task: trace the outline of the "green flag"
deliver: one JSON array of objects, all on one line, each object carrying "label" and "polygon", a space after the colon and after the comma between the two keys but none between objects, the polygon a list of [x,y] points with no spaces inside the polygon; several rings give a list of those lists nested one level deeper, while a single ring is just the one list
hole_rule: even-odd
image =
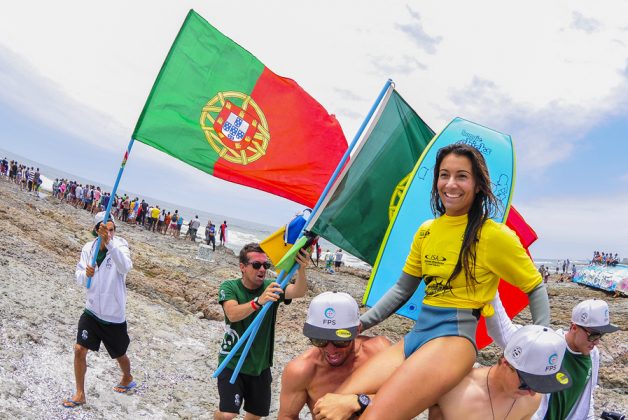
[{"label": "green flag", "polygon": [[374,264],[396,202],[403,190],[404,180],[409,174],[425,148],[434,135],[434,131],[423,121],[395,90],[391,87],[382,102],[361,143],[343,172],[330,199],[321,206],[323,210],[309,220],[308,229],[312,231],[369,264]]}]

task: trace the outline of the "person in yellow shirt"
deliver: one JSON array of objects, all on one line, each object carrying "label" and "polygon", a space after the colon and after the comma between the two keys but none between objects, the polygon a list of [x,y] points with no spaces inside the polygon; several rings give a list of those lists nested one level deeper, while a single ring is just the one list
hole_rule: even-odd
[{"label": "person in yellow shirt", "polygon": [[158,205],[154,206],[156,207],[151,208],[150,212],[151,212],[151,222],[150,229],[151,227],[153,232],[154,232],[157,226],[159,216],[161,211]]},{"label": "person in yellow shirt", "polygon": [[516,236],[509,228],[490,220],[499,203],[493,193],[485,160],[477,149],[461,142],[440,149],[437,155],[430,203],[437,217],[422,224],[415,236],[400,279],[378,303],[361,317],[362,329],[366,330],[386,318],[409,299],[422,281],[426,283],[426,294],[415,327],[398,343],[377,355],[357,370],[333,393],[318,400],[314,412],[316,418],[345,418],[354,413],[334,414],[334,406],[341,406],[338,397],[359,401],[361,419],[406,419],[414,417],[436,403],[440,397],[455,387],[471,370],[477,354],[475,335],[480,314],[491,315],[492,309],[489,303],[495,294],[500,277],[528,293],[534,324],[549,325],[549,299],[540,275]]}]

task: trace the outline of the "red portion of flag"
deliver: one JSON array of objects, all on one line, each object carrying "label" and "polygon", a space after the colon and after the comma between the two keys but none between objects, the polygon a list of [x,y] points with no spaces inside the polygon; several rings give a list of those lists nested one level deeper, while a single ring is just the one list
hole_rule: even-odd
[{"label": "red portion of flag", "polygon": [[219,158],[214,167],[214,176],[275,194],[310,207],[315,205],[330,177],[347,148],[347,143],[341,128],[334,116],[328,114],[322,106],[302,89],[295,81],[277,75],[265,67],[250,96],[260,108],[268,124],[270,138],[264,156],[245,165],[230,162]]},{"label": "red portion of flag", "polygon": [[[528,305],[528,299],[527,294],[500,278],[500,283],[498,289],[500,298],[509,317],[512,318]],[[511,206],[506,222],[506,225],[512,229],[517,235],[526,250],[538,237],[535,232],[527,223],[515,208]],[[492,340],[488,335],[484,318],[482,317],[479,322],[476,337],[477,345],[479,349],[483,348],[490,344]]]},{"label": "red portion of flag", "polygon": [[531,228],[523,218],[519,212],[512,206],[511,206],[508,217],[506,221],[506,225],[512,229],[519,237],[524,248],[528,249],[530,245],[538,239],[536,232]]}]

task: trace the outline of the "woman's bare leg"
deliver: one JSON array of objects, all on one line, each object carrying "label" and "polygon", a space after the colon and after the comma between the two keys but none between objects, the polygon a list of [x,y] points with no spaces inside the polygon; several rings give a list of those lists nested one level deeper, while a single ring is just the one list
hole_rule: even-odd
[{"label": "woman's bare leg", "polygon": [[[443,395],[457,385],[472,368],[476,355],[474,347],[468,339],[456,336],[436,338],[428,342],[415,351],[380,387],[368,408],[360,418],[364,420],[375,419],[404,419],[413,418],[436,403],[439,397]],[[382,371],[379,367],[373,374],[373,380],[383,376]]]},{"label": "woman's bare leg", "polygon": [[371,394],[375,394],[382,385],[405,360],[404,349],[404,341],[402,338],[399,342],[372,357],[363,365],[351,374],[335,392],[342,394],[356,394],[360,393]]}]

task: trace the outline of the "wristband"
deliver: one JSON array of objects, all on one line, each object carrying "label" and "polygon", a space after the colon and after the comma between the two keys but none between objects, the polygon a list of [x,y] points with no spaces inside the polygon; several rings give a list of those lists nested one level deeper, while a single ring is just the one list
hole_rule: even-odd
[{"label": "wristband", "polygon": [[256,304],[255,300],[251,300],[250,302],[251,306],[254,310],[255,311],[257,311],[259,308]]}]

